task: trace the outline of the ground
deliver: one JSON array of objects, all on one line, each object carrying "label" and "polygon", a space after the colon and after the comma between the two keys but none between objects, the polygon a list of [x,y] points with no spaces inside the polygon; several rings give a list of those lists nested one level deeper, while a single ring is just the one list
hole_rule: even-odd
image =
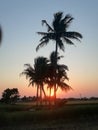
[{"label": "ground", "polygon": [[67,102],[64,106],[60,107],[48,108],[46,110],[45,106],[44,108],[36,109],[31,107],[33,107],[31,103],[23,103],[15,105],[10,105],[0,104],[0,130],[98,130],[98,101],[94,101],[96,100],[92,101],[71,101]]}]

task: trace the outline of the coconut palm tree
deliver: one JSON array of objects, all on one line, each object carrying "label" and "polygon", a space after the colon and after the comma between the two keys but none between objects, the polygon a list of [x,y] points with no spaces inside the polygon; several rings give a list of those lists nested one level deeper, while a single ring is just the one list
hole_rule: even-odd
[{"label": "coconut palm tree", "polygon": [[[69,27],[74,18],[69,14],[67,14],[63,19],[63,12],[58,12],[54,14],[54,19],[52,23],[52,26],[49,25],[46,20],[42,20],[42,25],[44,24],[46,25],[48,30],[46,31],[48,32],[38,32],[39,35],[42,35],[42,39],[41,37],[40,42],[36,49],[37,51],[40,47],[44,47],[42,46],[47,45],[50,40],[56,41],[55,42],[56,47],[55,45],[56,59],[57,57],[58,47],[62,50],[64,51],[64,43],[63,43],[65,40],[65,43],[70,45],[74,45],[73,41],[72,40],[72,39],[79,40],[79,42],[82,37],[82,35],[78,32],[72,31],[68,31],[68,27]],[[56,61],[57,63],[57,60]]]},{"label": "coconut palm tree", "polygon": [[27,68],[25,69],[24,70],[21,74],[21,75],[25,75],[27,80],[28,78],[29,80],[29,85],[28,86],[32,85],[33,86],[37,87],[37,93],[36,97],[38,98],[39,96],[38,95],[39,85],[40,85],[38,80],[37,75],[34,68],[29,64],[27,64],[23,65]]},{"label": "coconut palm tree", "polygon": [[[37,88],[37,98],[41,97],[39,98],[42,99],[42,93],[43,91],[45,98],[46,96],[46,94],[44,90],[44,86],[46,73],[46,67],[48,62],[47,58],[41,57],[39,57],[35,59],[34,62],[34,67],[33,67],[29,64],[25,64],[26,68],[21,74],[24,75],[26,75],[26,78],[29,79],[29,86],[32,85],[32,86],[36,86]],[[39,90],[40,92],[40,97],[39,94]]]},{"label": "coconut palm tree", "polygon": [[57,55],[57,60],[56,75],[56,80],[55,77],[55,63],[56,57],[55,59],[56,55],[56,52],[52,52],[50,56],[50,64],[48,66],[48,76],[47,74],[48,78],[48,82],[47,80],[48,86],[48,87],[50,90],[50,98],[51,96],[51,89],[54,88],[54,100],[56,100],[56,93],[59,87],[60,88],[63,90],[67,91],[67,90],[71,89],[71,87],[65,83],[66,78],[68,81],[68,79],[67,75],[66,70],[68,70],[68,67],[66,65],[62,64],[58,64],[58,61],[64,56],[59,56],[59,52]]},{"label": "coconut palm tree", "polygon": [[47,69],[48,59],[44,57],[39,57],[35,59],[35,62],[34,67],[36,72],[38,76],[37,78],[39,79],[40,83],[40,93],[42,99],[42,91],[43,91],[45,98],[46,96],[44,89],[44,85],[46,81]]},{"label": "coconut palm tree", "polygon": [[[55,81],[55,74],[54,76],[50,74],[50,77],[47,82],[48,86],[48,87],[50,90],[50,98],[51,96],[51,89],[53,89],[54,87],[54,100],[56,100],[56,93],[59,87],[62,91],[67,91],[71,89],[72,89],[66,82],[65,84],[65,80],[69,80],[69,77],[68,79],[66,71],[67,69],[65,65],[58,65],[58,67],[56,75],[57,76]],[[56,84],[56,88],[55,89],[55,84]]]}]

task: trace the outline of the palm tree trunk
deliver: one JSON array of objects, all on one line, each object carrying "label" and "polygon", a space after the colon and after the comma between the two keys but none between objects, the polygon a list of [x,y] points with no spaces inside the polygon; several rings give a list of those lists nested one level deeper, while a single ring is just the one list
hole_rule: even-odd
[{"label": "palm tree trunk", "polygon": [[51,106],[51,86],[50,88],[49,91],[50,89],[49,94],[49,106]]},{"label": "palm tree trunk", "polygon": [[44,89],[42,85],[42,90],[44,94],[45,99],[46,98],[46,94]]},{"label": "palm tree trunk", "polygon": [[42,86],[40,86],[40,105],[42,105]]},{"label": "palm tree trunk", "polygon": [[39,87],[37,85],[37,90],[36,97],[38,100],[38,95]]},{"label": "palm tree trunk", "polygon": [[57,59],[58,47],[57,40],[56,43],[56,51],[55,49],[56,55],[56,66],[57,64]]},{"label": "palm tree trunk", "polygon": [[56,84],[55,82],[54,89],[54,100],[56,106]]},{"label": "palm tree trunk", "polygon": [[36,106],[38,106],[38,102],[39,98],[38,100],[39,96],[39,86],[37,86],[37,90],[36,97],[37,99]]},{"label": "palm tree trunk", "polygon": [[46,105],[46,94],[43,86],[42,85],[42,90],[44,95],[45,103]]},{"label": "palm tree trunk", "polygon": [[57,58],[58,48],[58,44],[56,39],[56,50],[55,51],[56,55],[56,59],[55,62],[56,60],[55,65],[55,78],[54,91],[54,102],[56,106],[56,80],[57,76],[56,76],[57,64]]}]

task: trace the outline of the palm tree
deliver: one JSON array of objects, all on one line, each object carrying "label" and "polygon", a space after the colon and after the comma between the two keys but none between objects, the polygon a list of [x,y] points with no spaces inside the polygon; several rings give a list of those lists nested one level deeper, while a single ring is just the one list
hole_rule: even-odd
[{"label": "palm tree", "polygon": [[47,73],[47,69],[48,59],[44,57],[39,57],[35,59],[35,62],[34,67],[36,72],[38,76],[39,77],[37,77],[40,83],[40,96],[42,99],[42,91],[43,91],[45,98],[46,96],[46,94],[44,88],[44,84],[46,83],[46,79],[47,75],[46,77]]},{"label": "palm tree", "polygon": [[59,54],[57,54],[57,60],[56,75],[56,80],[55,77],[55,63],[56,57],[55,59],[56,55],[56,52],[52,52],[50,56],[50,64],[48,66],[48,76],[47,74],[48,78],[48,82],[47,80],[48,86],[48,87],[50,90],[50,98],[51,96],[51,89],[54,88],[54,100],[56,100],[56,90],[57,92],[58,88],[62,88],[61,89],[66,91],[70,89],[71,89],[71,87],[65,83],[66,78],[68,80],[67,74],[66,71],[67,69],[68,71],[68,67],[66,65],[62,64],[58,64],[58,61],[64,56],[59,56]]},{"label": "palm tree", "polygon": [[[29,64],[25,64],[26,68],[21,74],[24,75],[26,75],[26,78],[29,79],[29,85],[27,86],[33,85],[31,86],[36,86],[37,88],[37,92],[36,96],[38,100],[39,96],[41,100],[42,98],[42,93],[43,91],[45,98],[46,96],[46,94],[44,90],[44,86],[46,73],[46,69],[48,61],[47,58],[41,57],[39,57],[35,59],[34,62],[34,67],[33,67]],[[40,97],[39,94],[39,90],[40,92]]]},{"label": "palm tree", "polygon": [[[72,31],[68,31],[68,27],[69,27],[71,22],[72,22],[74,18],[69,14],[67,14],[63,19],[63,12],[58,12],[54,14],[54,19],[52,23],[52,26],[49,25],[46,20],[42,20],[42,25],[44,24],[46,25],[48,29],[47,32],[38,32],[39,35],[42,35],[42,38],[40,39],[40,43],[37,47],[36,50],[40,49],[38,48],[45,46],[43,45],[47,45],[47,43],[51,40],[55,41],[56,47],[55,46],[56,57],[57,59],[58,47],[62,50],[64,51],[64,45],[63,41],[66,41],[64,42],[70,45],[74,45],[74,42],[73,44],[72,39],[79,40],[79,42],[82,37],[82,35],[78,32]],[[56,61],[57,63],[57,60]]]},{"label": "palm tree", "polygon": [[0,44],[1,46],[2,38],[2,30],[0,25]]},{"label": "palm tree", "polygon": [[29,85],[28,86],[32,85],[33,86],[37,87],[37,95],[36,96],[38,100],[38,96],[39,84],[36,72],[34,68],[29,64],[27,64],[23,65],[27,68],[25,69],[24,70],[21,74],[22,75],[26,75],[26,79],[29,79]]}]

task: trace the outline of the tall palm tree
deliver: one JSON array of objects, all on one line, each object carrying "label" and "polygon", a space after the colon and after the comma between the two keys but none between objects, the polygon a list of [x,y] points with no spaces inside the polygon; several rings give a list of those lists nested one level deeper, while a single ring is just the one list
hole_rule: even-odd
[{"label": "tall palm tree", "polygon": [[37,88],[37,99],[39,96],[39,89],[40,91],[40,97],[42,100],[42,93],[43,91],[45,97],[46,95],[44,90],[44,86],[43,88],[45,81],[46,71],[46,67],[48,62],[47,58],[41,57],[39,57],[35,59],[34,62],[34,67],[33,67],[29,64],[25,64],[26,68],[21,74],[24,75],[26,75],[26,78],[29,79],[29,86],[32,85],[32,86],[36,86]]},{"label": "tall palm tree", "polygon": [[2,38],[2,30],[0,25],[0,44],[1,46]]},{"label": "tall palm tree", "polygon": [[82,35],[78,32],[72,31],[68,31],[68,27],[69,27],[74,18],[69,14],[67,14],[63,19],[63,12],[58,12],[54,14],[54,19],[52,23],[52,26],[49,25],[46,20],[42,20],[42,25],[44,24],[46,25],[48,29],[47,32],[38,32],[39,35],[42,35],[42,38],[40,39],[40,43],[37,47],[36,50],[40,49],[38,48],[45,46],[43,45],[47,45],[50,40],[56,41],[55,42],[56,46],[55,48],[56,56],[57,58],[58,47],[62,50],[64,51],[64,45],[63,41],[66,41],[64,42],[70,45],[74,45],[73,41],[72,40],[72,39],[79,40],[79,42],[82,37]]},{"label": "tall palm tree", "polygon": [[71,89],[71,87],[65,83],[66,78],[68,81],[68,79],[67,75],[66,70],[68,70],[68,67],[66,65],[62,64],[58,64],[58,61],[64,56],[59,56],[59,52],[57,55],[57,60],[56,75],[56,80],[55,77],[55,63],[56,57],[55,59],[56,55],[56,52],[52,52],[50,56],[50,64],[48,66],[49,70],[48,68],[48,83],[47,81],[48,85],[48,88],[50,88],[50,96],[51,94],[51,89],[54,88],[54,100],[56,100],[56,90],[57,92],[58,88],[62,88],[61,89],[66,91],[70,89]]}]

